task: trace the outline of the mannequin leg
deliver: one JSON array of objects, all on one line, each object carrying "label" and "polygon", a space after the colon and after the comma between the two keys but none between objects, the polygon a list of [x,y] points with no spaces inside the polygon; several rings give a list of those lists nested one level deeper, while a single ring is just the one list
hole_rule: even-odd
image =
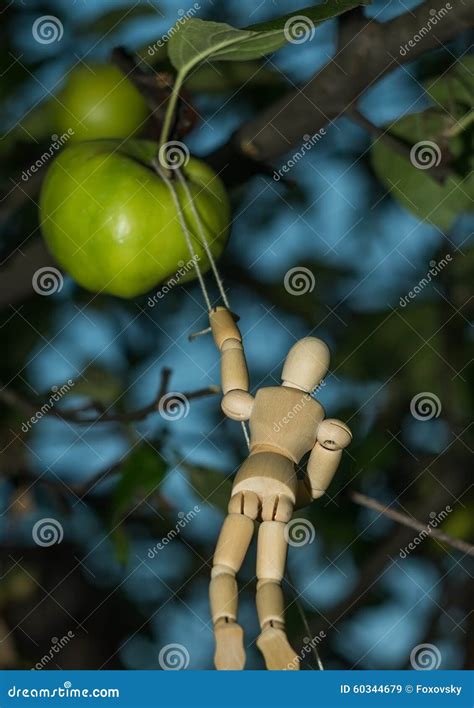
[{"label": "mannequin leg", "polygon": [[284,496],[277,498],[272,497],[264,500],[262,512],[262,523],[259,530],[257,553],[257,608],[261,631],[257,644],[264,657],[267,669],[274,670],[299,670],[299,663],[297,655],[290,645],[286,636],[284,618],[284,599],[281,583],[286,565],[287,543],[285,536],[285,527],[291,517],[293,505],[290,499]]},{"label": "mannequin leg", "polygon": [[251,492],[243,492],[232,496],[229,505],[229,513],[224,522],[218,541],[213,560],[210,588],[210,602],[216,642],[216,650],[214,659],[216,668],[220,670],[242,670],[245,664],[245,653],[243,643],[243,629],[237,624],[238,590],[236,575],[242,564],[252,538],[254,529],[254,520],[257,516],[259,508],[258,496]]}]

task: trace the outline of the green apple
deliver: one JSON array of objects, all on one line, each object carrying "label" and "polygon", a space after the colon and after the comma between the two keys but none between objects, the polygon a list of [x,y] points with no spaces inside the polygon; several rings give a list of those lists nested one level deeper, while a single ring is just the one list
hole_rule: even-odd
[{"label": "green apple", "polygon": [[91,64],[87,66],[82,65],[72,70],[65,85],[58,94],[44,101],[27,113],[14,130],[10,131],[4,138],[0,138],[0,156],[13,149],[18,141],[35,143],[55,141],[58,136],[65,136],[66,142],[113,138],[129,138],[139,133],[144,127],[150,114],[150,110],[140,93],[118,68],[112,65]]},{"label": "green apple", "polygon": [[92,64],[88,66],[82,65],[71,72],[65,85],[60,92],[57,98],[53,100],[54,108],[53,122],[55,131],[61,134],[73,130],[72,140],[90,140],[104,138],[130,137],[139,131],[145,123],[150,112],[145,101],[137,89],[118,68],[112,65]]},{"label": "green apple", "polygon": [[[56,158],[48,170],[40,196],[40,220],[43,234],[50,251],[61,266],[82,286],[94,292],[107,292],[127,299],[147,292],[159,283],[170,280],[174,276],[181,282],[196,277],[196,272],[178,217],[177,209],[168,186],[151,166],[158,152],[157,144],[148,141],[134,140],[126,141],[103,140],[68,145]],[[223,250],[227,239],[230,216],[229,200],[222,182],[204,162],[191,157],[182,169],[213,255],[216,259]],[[204,249],[195,218],[181,184],[173,180],[181,207],[189,229],[200,269],[205,272],[210,265]]]}]

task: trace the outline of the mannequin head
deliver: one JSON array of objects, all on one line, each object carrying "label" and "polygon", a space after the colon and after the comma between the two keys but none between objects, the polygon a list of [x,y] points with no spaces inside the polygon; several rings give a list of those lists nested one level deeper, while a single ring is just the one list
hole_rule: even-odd
[{"label": "mannequin head", "polygon": [[309,393],[319,384],[326,374],[329,366],[330,354],[328,347],[322,340],[314,337],[305,337],[294,344],[287,356],[284,364],[281,378],[284,386],[297,388]]}]

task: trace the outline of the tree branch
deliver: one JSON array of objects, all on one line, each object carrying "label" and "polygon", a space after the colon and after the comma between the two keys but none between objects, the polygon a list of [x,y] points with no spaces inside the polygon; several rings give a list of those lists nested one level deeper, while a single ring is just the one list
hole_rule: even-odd
[{"label": "tree branch", "polygon": [[[313,134],[354,107],[363,93],[396,67],[413,61],[428,51],[438,48],[474,24],[474,4],[456,2],[431,30],[423,34],[414,46],[402,55],[399,50],[433,19],[433,15],[446,6],[445,0],[431,0],[397,18],[382,24],[374,20],[362,23],[357,15],[347,19],[335,57],[301,88],[287,94],[241,127],[226,144],[209,156],[209,161],[229,185],[241,182],[257,171],[257,163],[271,161],[300,144],[305,133]],[[356,34],[347,30],[350,22]]]},{"label": "tree branch", "polygon": [[463,553],[474,556],[474,546],[464,541],[451,536],[439,530],[421,522],[405,514],[385,506],[376,500],[361,493],[352,490],[349,494],[350,498],[357,504],[369,508],[378,512],[397,522],[421,532],[429,533],[430,536],[450,545]]},{"label": "tree branch", "polygon": [[[350,618],[363,604],[367,604],[377,590],[377,584],[383,576],[386,570],[396,564],[399,552],[410,540],[411,531],[404,524],[397,527],[383,542],[372,548],[360,570],[358,579],[355,585],[345,597],[325,612],[322,618],[313,621],[311,626],[314,635],[322,629],[326,630]],[[424,518],[435,508],[443,508],[464,491],[466,480],[466,475],[462,474],[455,476],[449,474],[443,477],[443,486],[436,490],[429,498],[425,496],[421,497],[413,509],[413,516]],[[459,459],[454,455],[450,464],[450,468],[463,469]]]},{"label": "tree branch", "polygon": [[[122,423],[141,421],[153,413],[159,412],[161,404],[165,402],[165,398],[168,394],[168,384],[172,371],[165,367],[161,374],[161,381],[159,389],[153,400],[148,404],[140,408],[126,412],[109,413],[102,409],[102,404],[92,401],[83,406],[73,409],[62,410],[52,406],[43,412],[41,405],[29,401],[13,390],[5,388],[0,390],[0,400],[10,407],[18,409],[26,415],[34,416],[41,410],[42,416],[48,416],[72,423],[84,425],[90,425],[101,423],[117,422]],[[190,392],[176,393],[177,400],[182,399],[188,401],[216,394],[220,389],[216,385]],[[84,416],[85,413],[95,410],[95,416]]]}]

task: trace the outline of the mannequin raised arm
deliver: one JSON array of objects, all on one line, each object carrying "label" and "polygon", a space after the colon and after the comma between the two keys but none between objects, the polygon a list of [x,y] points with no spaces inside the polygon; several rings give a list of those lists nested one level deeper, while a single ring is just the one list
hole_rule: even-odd
[{"label": "mannequin raised arm", "polygon": [[226,416],[234,420],[248,420],[252,411],[254,400],[249,391],[249,379],[246,361],[242,343],[242,336],[231,312],[226,307],[218,307],[210,311],[209,316],[210,324],[214,340],[221,353],[221,386],[224,395],[221,404],[222,409]]}]

